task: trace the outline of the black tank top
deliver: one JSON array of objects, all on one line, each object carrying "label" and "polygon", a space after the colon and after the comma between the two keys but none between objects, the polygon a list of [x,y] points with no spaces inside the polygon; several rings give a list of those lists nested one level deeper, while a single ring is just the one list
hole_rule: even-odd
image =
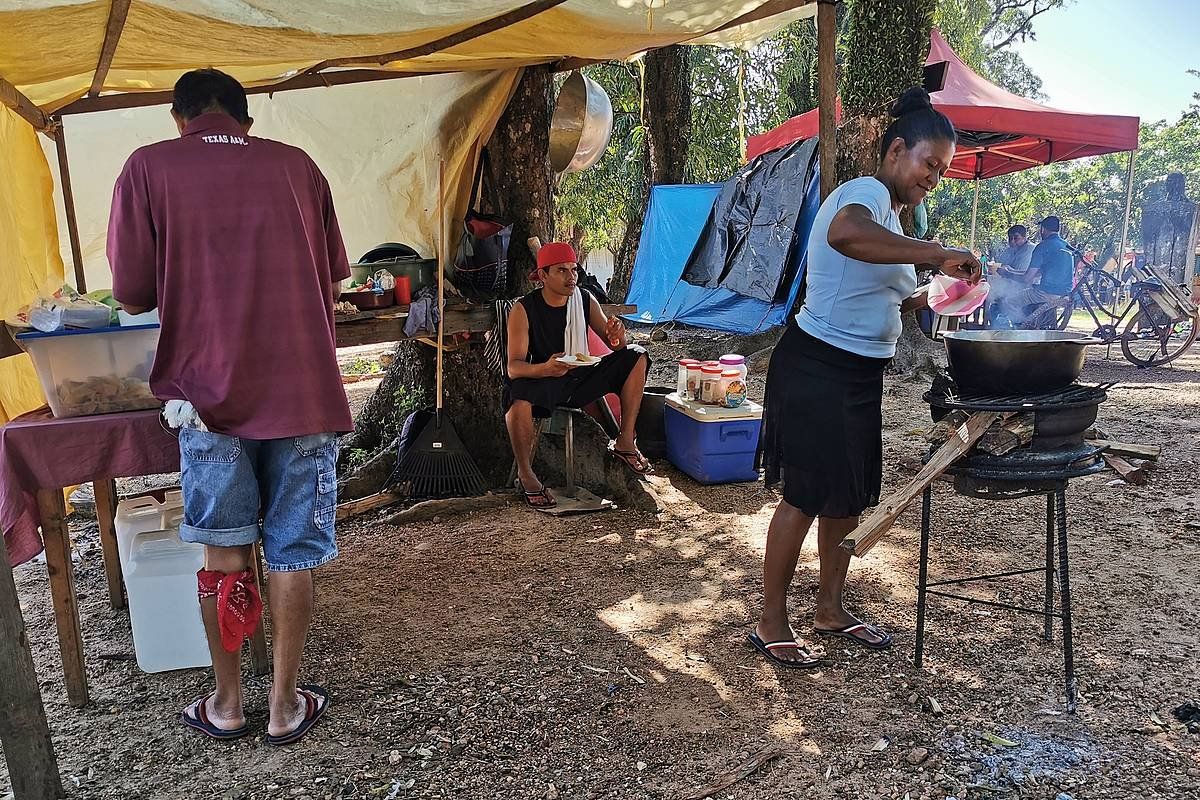
[{"label": "black tank top", "polygon": [[[551,356],[564,351],[567,306],[555,307],[548,305],[543,297],[542,290],[538,289],[521,298],[519,302],[524,306],[529,324],[529,363],[539,364],[548,361]],[[586,315],[590,313],[592,295],[580,286]]]}]

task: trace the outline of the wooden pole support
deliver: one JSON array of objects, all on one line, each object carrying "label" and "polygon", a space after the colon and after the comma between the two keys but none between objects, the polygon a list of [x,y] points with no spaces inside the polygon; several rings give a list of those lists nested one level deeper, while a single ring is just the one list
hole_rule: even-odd
[{"label": "wooden pole support", "polygon": [[69,167],[64,128],[59,118],[52,134],[55,143],[60,181],[76,282],[76,288],[81,294],[87,291],[81,247]]},{"label": "wooden pole support", "polygon": [[907,506],[960,457],[968,452],[974,444],[990,427],[995,421],[1005,418],[1005,414],[997,412],[975,412],[934,454],[908,485],[886,498],[867,519],[860,523],[841,543],[841,547],[851,551],[857,556],[863,556],[884,536]]},{"label": "wooden pole support", "polygon": [[0,741],[9,771],[9,778],[15,797],[32,800],[47,800],[64,796],[53,746],[10,563],[6,545],[0,535],[0,677]]},{"label": "wooden pole support", "polygon": [[37,495],[47,567],[68,701],[72,706],[81,707],[88,703],[89,697],[78,608],[70,550],[69,532],[64,518],[65,512],[63,493],[60,488],[38,489]]},{"label": "wooden pole support", "polygon": [[115,516],[118,497],[114,479],[94,479],[92,483],[104,565],[111,609],[124,609],[126,605],[122,570],[115,531]]}]

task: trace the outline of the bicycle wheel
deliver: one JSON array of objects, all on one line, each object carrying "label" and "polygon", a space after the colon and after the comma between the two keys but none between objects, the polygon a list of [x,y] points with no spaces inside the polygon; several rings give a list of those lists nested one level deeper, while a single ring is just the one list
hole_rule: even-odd
[{"label": "bicycle wheel", "polygon": [[1149,367],[1167,364],[1187,351],[1197,338],[1198,319],[1194,316],[1172,324],[1168,321],[1156,322],[1153,314],[1141,309],[1129,322],[1121,339],[1122,352],[1125,358],[1139,367]]},{"label": "bicycle wheel", "polygon": [[1074,302],[1069,302],[1064,306],[1057,310],[1057,317],[1055,325],[1057,330],[1064,331],[1069,327],[1074,310]]}]

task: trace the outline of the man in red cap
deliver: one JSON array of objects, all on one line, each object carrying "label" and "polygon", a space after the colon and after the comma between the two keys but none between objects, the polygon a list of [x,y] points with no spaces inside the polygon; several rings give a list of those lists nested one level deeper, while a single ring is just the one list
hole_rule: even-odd
[{"label": "man in red cap", "polygon": [[[535,432],[534,417],[549,417],[557,405],[584,407],[613,392],[620,397],[622,426],[610,451],[638,475],[651,473],[651,464],[637,448],[635,428],[649,367],[648,356],[643,348],[628,344],[626,331],[619,318],[607,318],[595,296],[578,285],[576,254],[569,243],[554,242],[543,245],[537,252],[537,269],[529,278],[542,286],[517,301],[508,318],[506,421],[518,469],[517,487],[532,507],[549,508],[557,503],[533,471],[531,455]],[[587,334],[589,329],[605,340],[614,351],[600,359],[589,356]]]}]

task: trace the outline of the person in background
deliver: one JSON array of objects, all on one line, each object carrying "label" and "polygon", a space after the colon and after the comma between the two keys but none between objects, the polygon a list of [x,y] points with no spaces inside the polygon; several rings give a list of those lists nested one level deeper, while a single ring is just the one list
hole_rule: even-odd
[{"label": "person in background", "polygon": [[335,537],[337,434],[353,428],[336,358],[332,309],[342,280],[350,274],[328,184],[313,161],[299,148],[251,136],[246,93],[236,79],[214,69],[186,72],[175,85],[171,112],[181,137],[141,147],[130,156],[115,185],[107,244],[115,299],[131,314],[158,308],[162,328],[150,379],[152,391],[165,402],[167,423],[178,427],[184,508],[181,539],[205,545],[205,565],[197,574],[200,607],[213,662],[215,689],[183,709],[182,723],[217,740],[248,735],[239,662],[242,642],[258,625],[262,607],[252,565],[252,547],[261,540],[268,570],[274,668],[266,730],[267,744],[286,745],[305,735],[329,707],[329,694],[319,686],[298,684],[298,671],[313,611],[313,570],[337,556]]},{"label": "person in background", "polygon": [[1023,225],[1018,224],[1010,227],[1007,233],[1007,246],[999,251],[996,256],[997,266],[989,270],[988,281],[991,287],[988,298],[989,308],[989,319],[995,319],[1001,303],[1026,288],[1025,280],[1035,246],[1028,238],[1028,229]]},{"label": "person in background", "polygon": [[981,278],[981,262],[969,251],[905,236],[898,217],[903,208],[918,205],[937,185],[954,157],[956,134],[948,118],[933,108],[926,90],[916,87],[907,90],[890,110],[894,118],[881,139],[880,166],[874,176],[857,178],[838,187],[823,201],[811,229],[808,251],[807,296],[772,355],[767,378],[763,430],[759,445],[769,486],[782,482],[782,496],[768,529],[763,574],[763,609],[749,640],[755,648],[776,665],[797,668],[820,666],[822,659],[797,639],[788,617],[787,596],[804,539],[817,518],[820,574],[812,625],[818,634],[842,637],[857,645],[877,650],[891,646],[891,634],[859,619],[845,608],[843,593],[851,554],[839,544],[858,525],[861,512],[879,502],[882,478],[882,403],[884,367],[894,355],[902,327],[901,312],[925,306],[925,295],[917,293],[916,269],[931,270],[976,282]]},{"label": "person in background", "polygon": [[[569,243],[551,242],[537,249],[537,267],[529,279],[542,285],[514,304],[508,316],[506,411],[505,418],[517,467],[516,487],[533,508],[552,508],[558,503],[532,469],[532,449],[535,431],[534,418],[548,418],[559,404],[583,408],[611,393],[619,396],[621,412],[620,432],[610,451],[637,475],[649,474],[654,469],[636,445],[636,423],[649,368],[648,354],[642,347],[628,344],[626,330],[619,318],[607,318],[595,297],[579,285],[575,251]],[[589,328],[615,351],[589,365],[562,362],[563,356],[588,355],[587,332]]]},{"label": "person in background", "polygon": [[1003,312],[1014,325],[1019,326],[1028,321],[1034,309],[1046,303],[1056,302],[1070,295],[1074,285],[1076,255],[1074,250],[1060,235],[1061,222],[1057,216],[1048,216],[1039,223],[1039,242],[1033,251],[1025,278],[1026,287],[1008,298],[1002,305]]}]

